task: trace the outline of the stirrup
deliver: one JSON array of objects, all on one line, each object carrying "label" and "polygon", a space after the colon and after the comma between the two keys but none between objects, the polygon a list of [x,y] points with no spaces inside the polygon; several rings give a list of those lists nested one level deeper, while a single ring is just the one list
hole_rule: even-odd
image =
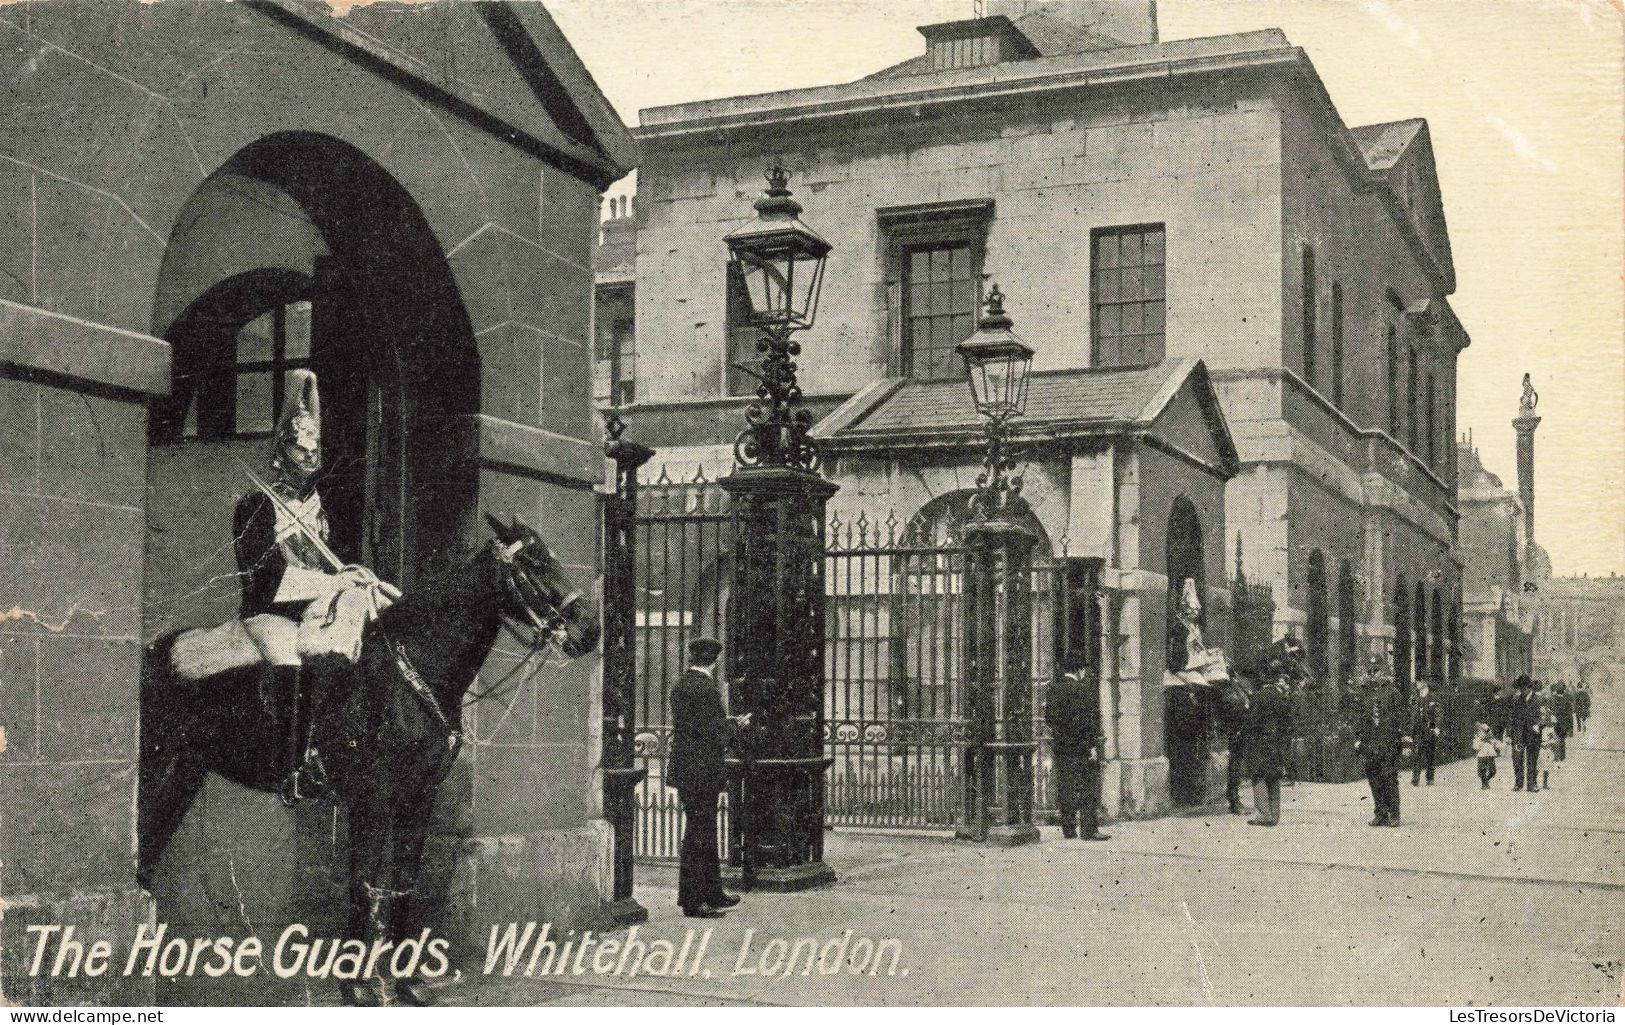
[{"label": "stirrup", "polygon": [[318,750],[313,747],[308,749],[302,763],[285,777],[278,791],[279,798],[286,808],[293,808],[297,802],[309,798],[317,798],[325,795],[329,786],[329,781],[323,761]]}]

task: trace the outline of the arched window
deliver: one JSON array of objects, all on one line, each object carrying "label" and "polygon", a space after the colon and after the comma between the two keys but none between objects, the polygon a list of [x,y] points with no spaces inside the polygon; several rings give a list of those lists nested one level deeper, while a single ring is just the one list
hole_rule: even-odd
[{"label": "arched window", "polygon": [[1308,665],[1312,675],[1310,686],[1319,686],[1329,678],[1329,631],[1325,558],[1319,549],[1311,552],[1308,558],[1306,581],[1307,626],[1306,649]]},{"label": "arched window", "polygon": [[1412,656],[1410,610],[1410,591],[1405,577],[1402,573],[1397,579],[1394,591],[1393,612],[1394,641],[1393,646],[1393,671],[1402,691],[1408,694],[1412,677]]},{"label": "arched window", "polygon": [[1345,684],[1354,678],[1358,658],[1357,643],[1357,624],[1358,614],[1356,602],[1355,583],[1349,563],[1345,560],[1340,565],[1338,587],[1338,618],[1339,622],[1338,637],[1339,642],[1338,677]]},{"label": "arched window", "polygon": [[1165,543],[1165,567],[1167,579],[1167,642],[1166,665],[1169,671],[1178,671],[1186,667],[1186,638],[1177,616],[1185,579],[1193,580],[1199,601],[1203,603],[1203,608],[1196,620],[1206,638],[1207,620],[1204,562],[1205,551],[1200,520],[1192,501],[1180,495],[1172,504]]},{"label": "arched window", "polygon": [[1433,679],[1439,681],[1445,679],[1445,652],[1449,645],[1445,627],[1442,596],[1440,590],[1436,589],[1432,596],[1431,614],[1433,643],[1431,647],[1430,673]]},{"label": "arched window", "polygon": [[1426,677],[1429,663],[1429,629],[1428,606],[1423,582],[1419,580],[1415,586],[1412,608],[1414,658],[1413,679],[1422,679]]}]

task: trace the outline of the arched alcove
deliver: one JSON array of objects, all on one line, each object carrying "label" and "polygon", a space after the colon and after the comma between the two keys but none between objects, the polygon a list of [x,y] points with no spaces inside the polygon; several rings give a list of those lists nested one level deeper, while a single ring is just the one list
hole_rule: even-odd
[{"label": "arched alcove", "polygon": [[1409,694],[1412,675],[1412,644],[1409,584],[1405,576],[1400,573],[1395,584],[1392,610],[1394,633],[1392,667],[1402,693]]},{"label": "arched alcove", "polygon": [[[172,344],[173,395],[151,409],[143,629],[148,638],[175,627],[211,625],[236,615],[239,594],[230,527],[235,500],[253,487],[243,466],[265,475],[284,372],[298,365],[317,372],[321,394],[324,464],[320,485],[336,551],[409,588],[416,575],[453,557],[476,500],[477,479],[451,474],[460,457],[453,418],[477,411],[481,384],[473,333],[441,247],[416,203],[382,167],[346,142],[311,132],[269,134],[241,150],[193,191],[175,221],[157,279],[152,331]],[[262,934],[298,920],[322,935],[344,915],[344,821],[331,807],[309,803],[287,812],[275,798],[211,779],[167,851],[154,887],[160,917],[176,930],[241,931],[249,919]]]},{"label": "arched alcove", "polygon": [[[1185,580],[1194,581],[1196,593],[1204,607],[1195,619],[1206,637],[1205,547],[1200,519],[1194,504],[1182,494],[1172,501],[1165,538],[1164,567],[1167,580],[1166,611],[1166,669],[1172,673],[1187,667],[1187,632],[1177,616]],[[1174,804],[1187,806],[1201,803],[1205,796],[1206,770],[1212,712],[1203,690],[1189,687],[1171,687],[1164,690],[1165,753],[1168,760],[1170,796]]]},{"label": "arched alcove", "polygon": [[1311,677],[1310,686],[1324,686],[1330,677],[1329,644],[1329,618],[1326,571],[1324,554],[1317,548],[1308,556],[1306,576],[1306,654]]},{"label": "arched alcove", "polygon": [[1358,614],[1355,579],[1349,561],[1343,560],[1339,568],[1338,591],[1338,678],[1345,687],[1354,679],[1358,658],[1357,622]]}]

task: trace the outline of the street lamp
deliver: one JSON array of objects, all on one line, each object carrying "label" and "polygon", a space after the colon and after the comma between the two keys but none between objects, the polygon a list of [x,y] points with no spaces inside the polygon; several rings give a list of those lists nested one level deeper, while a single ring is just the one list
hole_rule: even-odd
[{"label": "street lamp", "polygon": [[801,394],[796,378],[799,343],[791,341],[791,333],[813,326],[830,244],[799,219],[802,208],[787,189],[788,173],[777,165],[767,173],[768,189],[755,203],[756,217],[724,238],[730,254],[730,270],[744,286],[748,307],[747,321],[762,332],[756,347],[762,355],[758,400],[746,409],[747,428],[735,440],[735,456],[741,466],[780,466],[812,470],[816,465],[816,450],[806,435],[812,421],[808,411],[792,409]]},{"label": "street lamp", "polygon": [[1012,420],[1025,412],[1029,370],[1034,351],[1014,334],[997,284],[993,284],[976,332],[957,347],[977,411],[985,421],[987,451],[964,531],[965,565],[961,629],[965,645],[971,743],[966,746],[963,804],[958,836],[1010,845],[1036,842],[1039,833],[1033,822],[1035,740],[1031,704],[1032,657],[1030,551],[1037,537],[1015,520],[1021,486],[1009,448]]},{"label": "street lamp", "polygon": [[728,270],[748,300],[747,324],[758,332],[759,384],[734,445],[736,469],[719,483],[728,495],[734,532],[732,600],[727,605],[727,660],[732,711],[750,713],[752,725],[730,783],[730,844],[747,888],[790,890],[826,884],[835,876],[823,859],[825,775],[832,760],[824,754],[825,505],[837,487],[817,474],[817,450],[808,436],[812,413],[796,406],[802,394],[795,378],[800,347],[792,335],[813,325],[829,243],[801,221],[782,166],[768,171],[766,194],[755,203],[756,217],[723,238],[729,252]]},{"label": "street lamp", "polygon": [[1015,459],[1009,454],[1010,420],[1025,413],[1030,365],[1035,351],[1013,333],[1013,322],[1003,308],[1004,296],[996,283],[991,287],[977,331],[955,348],[963,362],[976,411],[984,418],[988,445],[982,474],[977,479],[978,492],[972,504],[972,512],[983,520],[1006,508],[1012,498],[1018,498],[1022,484],[1020,477],[1007,475],[1015,468]]}]

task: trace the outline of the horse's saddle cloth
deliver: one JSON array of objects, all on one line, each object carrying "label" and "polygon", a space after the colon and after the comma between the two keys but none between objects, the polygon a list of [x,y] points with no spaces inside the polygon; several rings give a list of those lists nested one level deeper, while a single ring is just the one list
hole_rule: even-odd
[{"label": "horse's saddle cloth", "polygon": [[261,651],[242,621],[233,619],[214,627],[194,629],[180,634],[174,642],[171,651],[171,668],[178,679],[189,682],[201,681],[229,671],[264,662]]}]

